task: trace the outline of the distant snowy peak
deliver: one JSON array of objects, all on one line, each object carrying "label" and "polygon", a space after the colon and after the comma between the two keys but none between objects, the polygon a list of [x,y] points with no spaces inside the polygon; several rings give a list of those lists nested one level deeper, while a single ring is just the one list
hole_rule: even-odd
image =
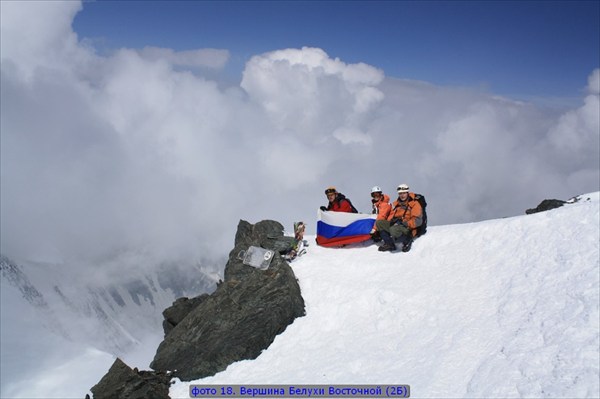
[{"label": "distant snowy peak", "polygon": [[155,267],[124,269],[122,273],[110,278],[104,276],[98,282],[83,273],[76,272],[77,268],[71,265],[47,264],[24,262],[19,264],[3,254],[0,261],[2,285],[8,300],[2,303],[3,311],[19,302],[19,306],[28,306],[33,309],[39,324],[52,332],[75,342],[88,343],[101,350],[118,355],[136,346],[148,335],[162,332],[162,311],[181,296],[194,296],[214,290],[215,276],[205,273],[197,264],[161,264]]},{"label": "distant snowy peak", "polygon": [[43,307],[47,308],[48,306],[43,296],[30,281],[20,267],[5,256],[0,254],[0,267],[2,279],[6,281],[21,292],[24,299],[32,305],[38,307]]}]

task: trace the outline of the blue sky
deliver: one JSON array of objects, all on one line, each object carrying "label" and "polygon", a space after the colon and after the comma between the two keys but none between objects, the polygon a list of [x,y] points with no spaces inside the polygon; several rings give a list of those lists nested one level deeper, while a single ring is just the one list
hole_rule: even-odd
[{"label": "blue sky", "polygon": [[589,73],[600,65],[600,1],[476,1],[472,2],[432,1],[417,2],[401,1],[275,1],[271,2],[241,1],[101,1],[84,3],[83,10],[76,15],[73,28],[81,38],[93,39],[97,48],[109,51],[121,47],[139,48],[153,46],[182,50],[205,48],[228,49],[231,55],[226,71],[233,80],[239,80],[245,63],[251,56],[274,50],[307,46],[318,47],[347,63],[363,62],[383,70],[386,76],[420,80],[439,85],[481,87],[493,93],[521,98],[550,97],[580,97]]}]

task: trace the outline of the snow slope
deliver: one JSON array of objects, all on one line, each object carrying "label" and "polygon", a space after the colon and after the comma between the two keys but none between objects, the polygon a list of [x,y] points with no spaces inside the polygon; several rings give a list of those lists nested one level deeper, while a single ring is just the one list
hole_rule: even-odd
[{"label": "snow slope", "polygon": [[[578,197],[579,201],[548,212],[469,224],[431,227],[426,235],[418,239],[409,253],[379,253],[373,244],[338,250],[310,245],[308,254],[294,262],[292,266],[299,280],[306,306],[306,316],[298,319],[255,360],[238,362],[215,376],[192,382],[201,384],[410,384],[412,397],[600,397],[599,342],[600,261],[599,192]],[[187,398],[189,383],[177,382],[171,389],[171,398]]]}]

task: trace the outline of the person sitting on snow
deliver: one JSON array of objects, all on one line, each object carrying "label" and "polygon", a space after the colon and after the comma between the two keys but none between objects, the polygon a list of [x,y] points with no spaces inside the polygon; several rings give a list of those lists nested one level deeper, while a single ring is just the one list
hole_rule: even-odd
[{"label": "person sitting on snow", "polygon": [[323,206],[319,207],[323,211],[330,211],[341,212],[356,213],[358,212],[349,200],[343,194],[339,193],[335,187],[331,186],[325,190],[325,194],[327,197],[329,202],[327,207]]},{"label": "person sitting on snow", "polygon": [[379,249],[379,251],[392,251],[396,250],[395,240],[399,241],[402,245],[402,251],[407,252],[410,250],[413,238],[416,234],[416,228],[422,224],[422,219],[423,211],[421,205],[415,198],[414,193],[409,192],[409,186],[405,184],[400,184],[397,189],[399,194],[398,198],[392,205],[392,209],[387,220],[376,220],[376,226],[384,243]]},{"label": "person sitting on snow", "polygon": [[[390,199],[388,195],[382,193],[382,189],[378,186],[374,186],[371,190],[372,213],[377,215],[376,220],[387,220],[392,208],[390,203]],[[370,232],[372,239],[376,242],[382,241],[380,235],[375,225],[374,225],[372,230]]]}]

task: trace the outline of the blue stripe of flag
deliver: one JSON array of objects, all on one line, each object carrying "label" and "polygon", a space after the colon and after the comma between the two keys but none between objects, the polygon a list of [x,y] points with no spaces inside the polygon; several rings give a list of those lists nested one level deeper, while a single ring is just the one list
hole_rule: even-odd
[{"label": "blue stripe of flag", "polygon": [[319,235],[329,239],[335,237],[342,237],[360,235],[369,234],[374,224],[375,220],[370,218],[368,219],[364,219],[353,222],[347,226],[343,227],[330,225],[322,221],[317,221],[317,235]]}]

